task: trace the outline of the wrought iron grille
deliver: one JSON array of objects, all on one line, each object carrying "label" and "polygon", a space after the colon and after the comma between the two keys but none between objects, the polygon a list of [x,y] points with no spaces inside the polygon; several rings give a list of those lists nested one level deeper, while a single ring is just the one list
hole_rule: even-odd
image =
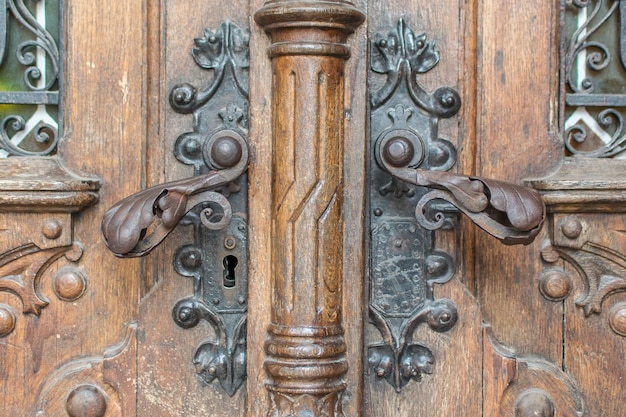
[{"label": "wrought iron grille", "polygon": [[568,155],[592,157],[597,158],[626,157],[626,131],[624,127],[624,118],[626,114],[626,0],[561,0],[563,34],[562,39],[561,91],[564,99],[563,119],[565,151]]},{"label": "wrought iron grille", "polygon": [[62,0],[0,0],[0,118],[2,122],[0,133],[0,157],[17,156],[41,156],[55,154],[58,140],[60,55],[59,45],[61,21]]}]

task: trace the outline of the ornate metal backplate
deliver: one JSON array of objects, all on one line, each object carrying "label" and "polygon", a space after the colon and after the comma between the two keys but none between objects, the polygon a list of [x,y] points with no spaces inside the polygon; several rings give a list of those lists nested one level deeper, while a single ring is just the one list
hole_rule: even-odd
[{"label": "ornate metal backplate", "polygon": [[378,378],[384,378],[399,390],[412,379],[421,380],[423,373],[431,373],[434,357],[429,348],[412,342],[412,333],[416,326],[425,322],[435,331],[442,332],[451,329],[458,319],[455,303],[447,299],[433,300],[432,284],[446,282],[453,276],[453,265],[449,254],[434,249],[434,230],[451,226],[450,213],[460,210],[476,224],[505,244],[529,244],[538,233],[545,218],[545,207],[539,193],[527,187],[448,172],[455,164],[456,152],[454,144],[438,136],[438,120],[456,115],[461,103],[458,93],[449,87],[440,87],[430,95],[417,82],[419,74],[427,72],[439,62],[439,56],[433,41],[427,41],[425,34],[417,35],[400,19],[394,30],[385,35],[377,34],[371,45],[371,70],[376,73],[385,74],[386,79],[382,87],[371,87],[370,104],[370,167],[369,194],[372,211],[370,225],[371,240],[370,317],[382,333],[385,345],[371,346],[369,350],[370,366]]},{"label": "ornate metal backplate", "polygon": [[[194,243],[180,247],[175,256],[174,265],[177,272],[193,281],[194,294],[176,303],[172,314],[176,323],[183,328],[193,327],[202,319],[208,321],[215,329],[218,340],[204,343],[198,347],[193,362],[199,375],[206,384],[218,379],[225,391],[232,396],[245,380],[247,288],[247,177],[245,173],[217,190],[231,205],[222,205],[219,201],[207,202],[196,207],[183,218],[182,223],[191,225],[194,230]],[[194,130],[180,136],[175,145],[175,155],[181,162],[194,166],[196,176],[204,175],[211,170],[227,166],[230,159],[238,157],[228,139],[243,139],[247,136],[248,118],[248,34],[232,22],[225,22],[214,32],[206,28],[203,37],[195,39],[195,47],[191,53],[199,67],[213,70],[214,76],[210,86],[199,92],[188,84],[177,85],[171,92],[170,103],[177,112],[194,114]]]},{"label": "ornate metal backplate", "polygon": [[[370,88],[371,122],[370,145],[371,149],[369,191],[371,213],[370,230],[371,236],[370,317],[382,333],[385,344],[369,347],[369,369],[399,390],[412,379],[420,381],[423,374],[431,373],[435,358],[429,348],[412,341],[412,331],[421,323],[427,322],[434,331],[446,331],[453,327],[457,319],[456,305],[450,300],[433,300],[432,284],[446,282],[453,276],[453,265],[450,255],[434,248],[432,231],[422,227],[413,214],[418,201],[431,190],[408,184],[395,178],[379,165],[376,157],[393,139],[408,138],[412,147],[425,145],[425,149],[411,155],[410,166],[445,171],[455,164],[456,150],[450,141],[438,137],[437,124],[438,117],[450,117],[458,111],[461,101],[454,90],[444,87],[431,94],[426,93],[416,82],[417,74],[429,71],[439,62],[439,56],[433,41],[427,41],[425,34],[417,35],[400,19],[395,29],[386,34],[377,34],[371,44],[371,70],[387,77],[381,88]],[[391,147],[390,152],[405,152],[401,145]]]}]

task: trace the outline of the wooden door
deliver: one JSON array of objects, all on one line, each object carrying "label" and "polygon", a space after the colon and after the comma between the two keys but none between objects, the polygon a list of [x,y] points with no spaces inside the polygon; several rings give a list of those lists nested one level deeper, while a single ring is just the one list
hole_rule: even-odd
[{"label": "wooden door", "polygon": [[[34,24],[42,8],[59,7],[60,23],[54,48],[41,31],[29,31],[48,65],[44,77],[53,83],[21,86],[57,123],[42,122],[49,137],[17,151],[5,143],[22,130],[11,116],[24,96],[16,86],[0,94],[3,123],[0,148],[17,155],[0,160],[0,368],[1,416],[535,416],[621,416],[626,328],[623,162],[620,158],[623,72],[619,45],[623,2],[535,0],[525,2],[381,0],[336,1],[236,0],[231,2],[150,0],[106,3],[0,0],[8,34]],[[455,183],[461,194],[479,185],[478,196],[492,201],[489,209],[470,209],[457,199],[441,206],[446,225],[431,232],[414,216],[420,199],[434,189],[439,200],[456,196]],[[543,227],[536,237],[537,217],[524,227],[504,216],[527,215],[536,194],[517,185],[538,189],[547,208]],[[9,39],[4,60],[36,48]],[[111,207],[134,207],[101,229],[101,221]],[[394,276],[410,277],[415,286],[395,288]],[[417,162],[415,144],[423,144],[424,158]],[[17,63],[20,77],[34,63]],[[427,168],[450,176],[418,173]],[[494,178],[517,186],[477,179]]]}]

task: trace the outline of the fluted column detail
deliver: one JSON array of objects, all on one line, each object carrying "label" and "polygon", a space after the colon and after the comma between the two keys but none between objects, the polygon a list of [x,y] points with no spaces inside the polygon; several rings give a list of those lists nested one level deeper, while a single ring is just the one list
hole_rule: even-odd
[{"label": "fluted column detail", "polygon": [[342,298],[343,227],[342,220],[343,188],[343,165],[344,66],[350,52],[345,40],[363,20],[363,15],[350,4],[343,1],[272,1],[267,2],[255,15],[256,21],[270,34],[272,41],[267,53],[272,59],[273,78],[272,91],[273,166],[272,195],[272,300],[271,323],[267,331],[265,368],[269,376],[270,416],[341,416],[341,395],[345,388],[343,379],[348,368],[341,312]]}]

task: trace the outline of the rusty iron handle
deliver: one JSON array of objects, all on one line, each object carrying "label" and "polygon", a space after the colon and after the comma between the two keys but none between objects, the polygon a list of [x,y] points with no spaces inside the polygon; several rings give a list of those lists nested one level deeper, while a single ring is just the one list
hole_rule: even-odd
[{"label": "rusty iron handle", "polygon": [[220,229],[231,220],[232,211],[228,199],[218,192],[213,191],[232,182],[245,172],[248,162],[248,146],[244,138],[237,131],[223,130],[213,142],[211,150],[213,170],[204,175],[158,185],[138,192],[123,199],[110,208],[104,215],[101,228],[102,234],[107,247],[118,257],[136,257],[145,255],[158,246],[177,225],[184,215],[199,204],[216,205],[221,208],[222,214],[216,222],[212,218],[213,210],[210,206],[203,210],[201,217],[203,224],[210,229]]},{"label": "rusty iron handle", "polygon": [[423,195],[416,205],[415,216],[420,225],[429,230],[439,229],[445,220],[443,214],[437,212],[432,219],[427,218],[426,209],[429,203],[435,200],[445,200],[459,209],[481,228],[507,245],[528,244],[532,242],[542,227],[546,213],[545,205],[539,192],[531,188],[500,181],[439,171],[431,171],[409,166],[410,162],[424,158],[417,153],[423,152],[423,147],[414,145],[412,139],[402,136],[393,135],[388,139],[384,138],[376,143],[376,158],[380,165],[394,177],[411,184],[435,189]]}]

